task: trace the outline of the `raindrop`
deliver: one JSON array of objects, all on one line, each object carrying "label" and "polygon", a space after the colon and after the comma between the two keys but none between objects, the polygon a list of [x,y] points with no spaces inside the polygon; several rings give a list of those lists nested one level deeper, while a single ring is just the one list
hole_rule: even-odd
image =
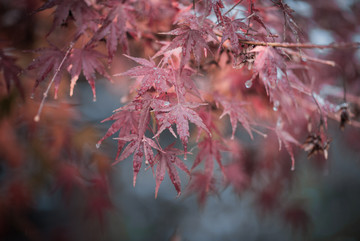
[{"label": "raindrop", "polygon": [[278,108],[280,104],[279,101],[275,100],[277,101],[274,101],[273,109],[274,111],[278,111]]},{"label": "raindrop", "polygon": [[252,84],[252,80],[247,80],[245,83],[246,88],[251,88],[253,83]]}]

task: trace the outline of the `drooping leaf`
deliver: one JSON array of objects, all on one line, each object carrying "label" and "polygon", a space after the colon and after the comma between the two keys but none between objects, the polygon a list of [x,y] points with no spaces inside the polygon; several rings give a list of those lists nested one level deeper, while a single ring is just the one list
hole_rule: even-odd
[{"label": "drooping leaf", "polygon": [[138,95],[143,95],[147,91],[152,88],[156,90],[160,93],[166,92],[169,88],[169,84],[171,76],[167,70],[162,68],[157,67],[152,59],[148,60],[141,58],[137,58],[125,55],[125,56],[142,65],[138,66],[118,75],[125,75],[133,77],[142,77],[141,80],[140,86],[138,90]]},{"label": "drooping leaf", "polygon": [[273,47],[258,46],[249,52],[256,52],[257,54],[254,65],[255,71],[257,72],[265,87],[267,94],[270,95],[270,91],[275,88],[277,84],[278,68],[284,72],[282,73],[286,73],[284,61],[283,59]]},{"label": "drooping leaf", "polygon": [[21,68],[15,64],[16,60],[16,58],[9,55],[4,52],[3,49],[0,49],[0,72],[3,72],[3,74],[7,90],[9,94],[9,92],[12,84],[15,84],[16,88],[19,90],[20,94],[24,97],[24,91],[19,78],[18,75],[20,74]]},{"label": "drooping leaf", "polygon": [[208,46],[205,38],[203,33],[198,30],[194,30],[187,26],[183,26],[179,28],[164,34],[177,35],[172,41],[165,51],[169,51],[181,47],[182,49],[182,54],[180,62],[180,70],[189,62],[190,58],[190,53],[192,52],[194,56],[195,60],[199,65],[202,54],[202,52],[207,51],[212,52]]},{"label": "drooping leaf", "polygon": [[[120,44],[124,53],[129,53],[129,49],[127,36],[127,32],[132,31],[136,25],[134,16],[130,13],[134,10],[132,6],[125,2],[125,3],[118,1],[108,1],[106,4],[110,9],[106,16],[106,18],[102,21],[101,26],[95,33],[93,37],[92,41],[98,41],[104,38],[106,39],[106,44],[108,51],[109,58],[112,59],[117,49],[118,44]],[[133,28],[129,29],[128,25],[133,26]]]},{"label": "drooping leaf", "polygon": [[[116,113],[109,117],[103,120],[102,122],[115,120],[115,121],[108,130],[106,134],[97,142],[97,147],[100,147],[101,143],[107,138],[111,136],[117,132],[119,132],[118,136],[119,138],[124,137],[128,135],[137,133],[138,131],[139,120],[140,116],[140,112],[135,110],[133,107],[128,105],[120,109]],[[118,149],[116,159],[119,157],[121,151],[125,144],[125,142],[119,139],[118,142]]]},{"label": "drooping leaf", "polygon": [[214,164],[215,159],[224,175],[224,169],[221,160],[221,155],[220,151],[225,151],[227,150],[225,146],[219,141],[208,136],[203,139],[204,140],[199,143],[198,144],[199,151],[194,162],[192,167],[191,170],[193,170],[203,161],[205,162],[204,167],[204,173],[209,176],[213,176]]},{"label": "drooping leaf", "polygon": [[292,136],[286,131],[285,131],[283,126],[284,124],[281,119],[279,119],[276,126],[275,131],[277,135],[279,143],[279,150],[281,150],[281,144],[284,143],[284,145],[291,158],[292,162],[291,166],[291,170],[295,170],[295,160],[291,144],[290,143],[300,146],[300,143]]},{"label": "drooping leaf", "polygon": [[70,16],[74,19],[76,24],[78,28],[76,36],[78,36],[84,32],[89,25],[93,29],[97,28],[94,20],[98,19],[98,13],[94,9],[92,5],[88,1],[84,0],[49,0],[40,7],[40,8],[35,11],[35,13],[41,11],[52,8],[56,6],[54,13],[54,20],[51,29],[48,34],[49,34],[57,27],[66,24],[67,20]]},{"label": "drooping leaf", "polygon": [[187,193],[196,193],[198,197],[198,202],[200,205],[204,205],[207,197],[208,195],[217,193],[216,182],[216,181],[213,177],[201,172],[194,172],[196,173],[192,173],[191,179],[188,185],[187,189]]},{"label": "drooping leaf", "polygon": [[223,4],[222,0],[204,0],[205,4],[204,13],[205,16],[209,16],[210,15],[212,10],[213,10],[218,20],[218,21],[222,21],[223,17],[221,12],[221,8],[224,8],[224,4]]},{"label": "drooping leaf", "polygon": [[153,167],[154,159],[154,154],[152,148],[160,150],[157,144],[151,139],[144,136],[139,137],[137,134],[132,134],[127,136],[119,138],[114,138],[116,139],[128,142],[128,145],[125,147],[117,161],[112,164],[114,165],[130,156],[133,153],[133,187],[136,183],[137,175],[139,172],[142,165],[143,158],[145,158],[145,163]]},{"label": "drooping leaf", "polygon": [[172,124],[176,124],[177,132],[183,144],[185,153],[185,157],[186,159],[187,147],[188,139],[190,135],[189,130],[189,125],[188,121],[190,121],[210,134],[210,132],[196,111],[192,110],[192,109],[200,106],[200,104],[194,103],[179,103],[172,106],[158,109],[154,109],[157,111],[156,118],[159,123],[159,130],[155,136],[159,136],[165,129],[170,129]]},{"label": "drooping leaf", "polygon": [[237,127],[237,123],[240,122],[245,129],[253,140],[253,136],[251,130],[250,121],[250,117],[246,108],[244,107],[249,103],[237,101],[228,101],[222,98],[218,98],[218,100],[224,108],[223,112],[220,117],[221,118],[226,115],[229,115],[231,124],[232,126],[232,137],[230,138],[234,139],[235,133]]},{"label": "drooping leaf", "polygon": [[240,51],[240,46],[239,39],[243,39],[241,37],[242,33],[240,33],[246,31],[247,28],[248,30],[248,26],[244,23],[242,19],[238,19],[232,20],[229,18],[225,16],[223,16],[223,20],[220,25],[223,29],[222,30],[222,35],[221,42],[219,48],[223,45],[226,40],[229,40],[231,44],[232,49],[233,53],[234,51],[237,55]]},{"label": "drooping leaf", "polygon": [[29,65],[27,69],[30,70],[37,69],[37,76],[35,84],[34,89],[47,77],[51,78],[57,72],[54,81],[55,94],[54,94],[57,99],[57,94],[60,82],[63,75],[66,69],[66,62],[62,65],[58,73],[57,71],[60,65],[65,56],[65,52],[54,46],[51,47],[38,49],[34,51],[36,53],[40,55]]},{"label": "drooping leaf", "polygon": [[173,144],[162,151],[158,152],[155,158],[155,164],[157,164],[156,173],[156,178],[155,199],[157,196],[160,185],[163,180],[165,175],[165,171],[167,171],[170,178],[179,196],[181,193],[181,182],[179,177],[178,172],[175,167],[178,167],[189,175],[190,173],[183,161],[176,156],[181,155],[182,151],[173,147]]},{"label": "drooping leaf", "polygon": [[78,49],[78,48],[74,49],[72,53],[68,59],[68,70],[71,75],[70,92],[70,96],[74,95],[73,94],[73,90],[78,79],[81,73],[82,72],[85,77],[90,85],[92,90],[93,94],[94,101],[96,101],[95,83],[95,76],[96,72],[102,75],[111,81],[111,77],[107,73],[103,64],[99,59],[107,57],[89,46],[84,47],[86,48]]}]

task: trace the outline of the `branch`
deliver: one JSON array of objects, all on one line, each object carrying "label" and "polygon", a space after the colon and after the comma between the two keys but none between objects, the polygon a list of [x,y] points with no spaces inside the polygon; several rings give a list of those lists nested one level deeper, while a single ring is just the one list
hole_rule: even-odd
[{"label": "branch", "polygon": [[245,40],[241,40],[239,39],[240,42],[244,44],[259,46],[269,46],[273,47],[292,48],[310,48],[308,49],[314,48],[325,49],[330,48],[334,49],[351,48],[359,48],[360,46],[360,42],[344,43],[335,43],[327,45],[320,45],[308,43],[289,43],[269,42],[251,41]]},{"label": "branch", "polygon": [[223,14],[224,16],[234,9],[236,6],[240,4],[243,0],[238,1],[236,4],[235,4],[228,10]]},{"label": "branch", "polygon": [[333,61],[329,60],[324,60],[320,59],[305,55],[305,54],[293,51],[294,50],[286,49],[285,47],[284,51],[289,54],[292,55],[294,55],[300,58],[301,58],[306,61],[307,60],[318,63],[329,65],[333,67],[337,66],[335,65],[337,64]]}]

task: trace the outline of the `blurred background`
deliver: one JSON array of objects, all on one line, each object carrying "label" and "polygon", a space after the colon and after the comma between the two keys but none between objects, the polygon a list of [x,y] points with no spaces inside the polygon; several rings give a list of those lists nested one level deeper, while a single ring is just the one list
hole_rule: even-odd
[{"label": "blurred background", "polygon": [[[110,126],[110,122],[100,123],[125,101],[130,81],[117,81],[113,83],[100,78],[96,81],[97,101],[93,103],[91,88],[82,76],[75,88],[73,98],[68,95],[68,80],[61,81],[59,92],[59,99],[54,101],[52,91],[46,103],[40,122],[36,124],[33,120],[47,84],[43,83],[32,93],[36,74],[23,70],[20,76],[21,88],[15,82],[8,92],[5,81],[1,74],[0,125],[0,240],[107,240],[185,240],[246,240],[250,241],[273,240],[332,240],[351,241],[360,240],[360,158],[359,129],[348,125],[342,133],[336,121],[329,121],[329,134],[332,138],[328,161],[318,157],[307,158],[306,153],[300,150],[296,151],[296,171],[291,172],[288,164],[289,158],[287,152],[275,156],[267,155],[268,150],[257,150],[264,139],[257,137],[253,142],[242,128],[236,132],[245,148],[240,155],[250,170],[272,157],[276,162],[269,161],[271,167],[283,169],[284,178],[270,181],[266,186],[266,177],[252,176],[260,178],[264,188],[256,189],[256,179],[254,187],[244,188],[233,185],[218,185],[218,191],[208,196],[204,204],[200,205],[196,196],[185,191],[178,198],[169,178],[165,177],[155,200],[155,180],[151,170],[141,169],[135,189],[132,184],[132,164],[131,157],[114,166],[110,166],[117,152],[116,140],[106,139],[98,150],[95,146]],[[4,57],[10,56],[15,64],[25,69],[36,55],[30,51],[48,45],[44,36],[51,27],[51,10],[30,14],[43,4],[37,0],[0,0],[0,46]],[[307,26],[307,36],[312,43],[327,44],[337,41],[360,41],[360,2],[356,0],[320,1],[294,1],[285,1],[295,11],[294,17]],[[342,76],[352,83],[359,82],[360,50],[346,50],[342,53],[331,51],[318,51],[319,55],[332,59],[342,59]],[[108,73],[120,73],[133,66],[119,50]],[[359,84],[350,91],[359,105]],[[186,189],[189,178],[181,172],[182,190]],[[166,132],[162,139],[171,143],[176,140]],[[268,145],[268,149],[278,149],[278,143]],[[189,168],[193,161],[190,156],[185,163]],[[141,48],[141,42],[134,42],[131,46]],[[54,40],[60,33],[55,33],[50,39]],[[332,73],[320,73],[324,77]],[[285,163],[285,167],[278,167]]]}]

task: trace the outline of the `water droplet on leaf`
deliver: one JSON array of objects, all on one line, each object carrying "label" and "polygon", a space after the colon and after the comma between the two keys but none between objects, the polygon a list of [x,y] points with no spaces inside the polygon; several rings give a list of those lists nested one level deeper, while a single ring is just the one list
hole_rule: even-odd
[{"label": "water droplet on leaf", "polygon": [[252,80],[247,80],[245,83],[246,88],[251,88],[253,83],[252,84]]},{"label": "water droplet on leaf", "polygon": [[278,111],[278,108],[280,104],[279,101],[275,100],[277,101],[274,101],[273,109],[274,111]]}]

